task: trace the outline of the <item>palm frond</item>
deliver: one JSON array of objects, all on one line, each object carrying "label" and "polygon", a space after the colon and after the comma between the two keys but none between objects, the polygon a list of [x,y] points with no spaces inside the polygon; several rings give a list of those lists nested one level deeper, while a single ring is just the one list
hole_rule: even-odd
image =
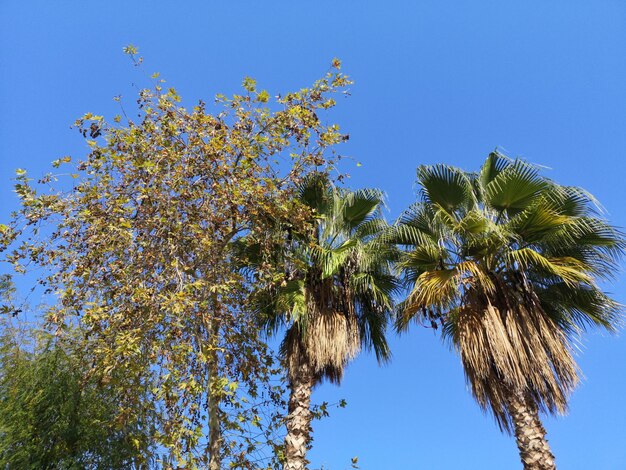
[{"label": "palm frond", "polygon": [[386,337],[386,333],[388,322],[388,316],[385,310],[381,309],[378,304],[371,302],[371,298],[358,299],[361,312],[361,321],[359,322],[360,330],[361,344],[364,349],[374,351],[376,358],[379,363],[387,363],[391,358],[391,352]]},{"label": "palm frond", "polygon": [[480,169],[478,181],[481,187],[486,188],[501,172],[512,164],[513,160],[500,153],[497,150],[490,153]]},{"label": "palm frond", "polygon": [[380,216],[380,212],[382,208],[384,199],[384,192],[374,189],[362,189],[351,192],[345,192],[342,201],[343,205],[342,210],[342,216],[349,230],[356,228],[371,216]]},{"label": "palm frond", "polygon": [[624,319],[622,314],[623,306],[595,287],[582,284],[572,285],[564,283],[556,283],[537,289],[537,294],[545,311],[551,315],[554,320],[560,324],[565,331],[576,334],[579,330],[584,330],[591,326],[598,326],[615,333],[623,323]]},{"label": "palm frond", "polygon": [[518,269],[522,271],[533,270],[546,273],[546,274],[558,277],[568,284],[575,285],[578,283],[592,283],[593,281],[589,274],[590,268],[586,265],[582,261],[572,257],[554,257],[548,258],[530,248],[523,248],[516,250],[512,250],[507,253],[507,261],[513,270]]},{"label": "palm frond", "polygon": [[288,371],[291,375],[298,370],[297,365],[305,359],[319,379],[325,377],[336,383],[340,381],[345,365],[356,356],[360,350],[361,344],[359,325],[355,316],[345,315],[338,312],[327,312],[312,317],[307,325],[306,331],[302,331],[297,324],[292,325],[288,331],[280,351],[288,363]]},{"label": "palm frond", "polygon": [[367,305],[376,305],[379,310],[389,312],[393,307],[393,295],[399,291],[399,284],[396,277],[390,274],[384,273],[359,272],[353,276],[350,281],[351,287],[361,302],[367,299]]},{"label": "palm frond", "polygon": [[545,247],[545,251],[555,256],[573,256],[577,253],[595,254],[599,264],[596,268],[598,272],[609,277],[618,270],[618,263],[626,246],[624,236],[621,232],[604,221],[595,217],[575,217],[569,225],[546,236],[542,241]]},{"label": "palm frond", "polygon": [[499,211],[506,211],[510,213],[515,213],[528,207],[542,191],[546,189],[549,185],[548,181],[539,174],[538,168],[520,160],[516,160],[510,165],[506,167],[493,178],[486,186],[484,191],[485,203],[489,206]]},{"label": "palm frond", "polygon": [[470,206],[474,201],[471,181],[463,171],[454,167],[439,164],[431,166],[419,166],[417,172],[417,178],[422,188],[423,199],[429,203],[438,205],[447,212],[451,212],[462,206]]},{"label": "palm frond", "polygon": [[390,228],[389,224],[384,219],[380,218],[373,218],[373,219],[365,221],[359,224],[354,231],[353,236],[358,239],[364,240],[368,240],[373,237],[378,236]]},{"label": "palm frond", "polygon": [[459,285],[464,285],[466,289],[469,288],[477,290],[487,295],[490,295],[494,293],[496,288],[494,283],[487,273],[474,261],[468,260],[457,263],[455,267],[455,276]]},{"label": "palm frond", "polygon": [[515,304],[512,310],[503,311],[488,303],[481,308],[477,305],[463,309],[448,317],[445,329],[459,352],[472,393],[481,407],[491,412],[503,431],[512,432],[512,424],[509,417],[507,395],[513,390],[530,390],[540,408],[553,413],[565,413],[569,395],[578,382],[578,371],[566,339],[563,334],[540,309],[526,307],[524,303]]},{"label": "palm frond", "polygon": [[434,270],[438,268],[443,268],[448,260],[449,255],[447,251],[437,244],[430,243],[428,244],[422,244],[417,246],[412,250],[403,255],[399,263],[399,267],[404,269],[411,268],[422,271]]},{"label": "palm frond", "polygon": [[394,244],[402,246],[417,246],[428,243],[436,243],[436,240],[431,233],[425,232],[414,226],[402,224],[392,226],[383,232],[381,236],[385,243]]},{"label": "palm frond", "polygon": [[535,242],[540,241],[550,234],[563,230],[567,231],[569,226],[575,222],[575,219],[569,216],[562,215],[556,210],[550,207],[542,200],[532,205],[510,219],[507,224],[507,228],[516,234],[517,238],[526,242]]},{"label": "palm frond", "polygon": [[602,210],[601,206],[592,194],[581,188],[570,186],[563,186],[554,184],[542,193],[542,197],[549,207],[563,215],[573,217],[577,217],[590,215],[595,216],[599,215]]},{"label": "palm frond", "polygon": [[311,173],[304,178],[297,189],[298,201],[313,209],[318,213],[324,213],[328,210],[328,206],[332,203],[332,195],[335,190],[326,175],[319,173]]},{"label": "palm frond", "polygon": [[406,211],[404,211],[401,215],[395,225],[405,225],[416,229],[431,236],[436,236],[437,229],[432,225],[433,213],[433,208],[430,204],[422,202],[412,204]]},{"label": "palm frond", "polygon": [[459,280],[454,269],[442,269],[422,272],[417,278],[412,290],[406,299],[400,305],[401,309],[397,319],[396,326],[399,331],[405,330],[408,326],[411,320],[418,319],[426,310],[433,309],[446,311],[452,307],[459,294]]},{"label": "palm frond", "polygon": [[306,328],[308,302],[306,288],[304,280],[299,279],[295,280],[285,281],[283,285],[277,288],[271,298],[273,302],[268,304],[266,308],[275,312],[285,312],[286,320],[290,322],[300,324],[302,328]]},{"label": "palm frond", "polygon": [[469,236],[482,234],[489,231],[493,228],[493,224],[489,218],[485,216],[483,212],[479,210],[471,210],[465,214],[465,216],[456,225],[456,231],[463,235]]}]

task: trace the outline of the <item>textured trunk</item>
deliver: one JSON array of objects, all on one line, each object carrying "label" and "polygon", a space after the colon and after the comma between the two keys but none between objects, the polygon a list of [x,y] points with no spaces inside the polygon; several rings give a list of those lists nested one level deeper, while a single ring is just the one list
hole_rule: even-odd
[{"label": "textured trunk", "polygon": [[209,404],[208,408],[209,416],[209,452],[210,456],[209,465],[209,470],[220,470],[221,466],[221,451],[222,439],[219,415],[220,411],[218,401],[210,392],[209,397]]},{"label": "textured trunk", "polygon": [[210,327],[210,351],[208,352],[209,358],[207,365],[209,379],[208,402],[209,424],[209,444],[208,448],[209,456],[209,470],[221,470],[221,449],[222,445],[221,414],[220,404],[221,398],[216,383],[218,376],[217,337],[218,339],[219,327],[215,321]]},{"label": "textured trunk", "polygon": [[306,363],[302,363],[297,366],[297,370],[292,376],[290,387],[290,395],[288,407],[288,415],[286,424],[287,432],[285,439],[285,462],[282,470],[306,470],[308,462],[306,455],[310,439],[312,414],[310,408],[311,395],[314,381],[310,365]]},{"label": "textured trunk", "polygon": [[520,393],[511,393],[508,398],[509,410],[515,429],[515,435],[521,459],[525,470],[556,470],[555,459],[545,438],[546,432],[539,418],[537,407],[532,400]]}]

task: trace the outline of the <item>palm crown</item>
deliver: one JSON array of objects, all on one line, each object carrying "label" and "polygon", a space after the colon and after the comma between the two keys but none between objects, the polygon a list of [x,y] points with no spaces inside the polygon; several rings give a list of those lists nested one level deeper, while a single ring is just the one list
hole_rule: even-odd
[{"label": "palm crown", "polygon": [[305,360],[311,365],[318,380],[325,378],[338,382],[345,366],[363,347],[373,349],[380,362],[389,358],[389,350],[385,337],[385,331],[392,308],[392,296],[398,285],[390,267],[396,252],[392,245],[384,244],[379,236],[388,226],[382,217],[383,195],[380,191],[371,189],[352,191],[336,188],[324,176],[312,175],[299,188],[298,201],[310,209],[312,217],[309,228],[301,233],[292,233],[284,223],[279,227],[284,236],[277,246],[275,262],[284,267],[284,275],[281,282],[259,292],[256,303],[269,330],[274,332],[286,325],[287,331],[281,347],[282,355],[288,359],[288,371],[296,370],[295,362]]},{"label": "palm crown", "polygon": [[571,354],[571,338],[590,324],[613,330],[619,320],[619,305],[598,288],[597,281],[614,275],[618,259],[625,245],[621,233],[601,219],[593,197],[579,188],[559,185],[540,175],[538,168],[520,160],[511,160],[494,151],[478,173],[468,173],[453,167],[441,165],[418,167],[418,181],[421,186],[421,199],[402,216],[393,231],[394,240],[406,248],[399,263],[411,288],[410,294],[399,307],[398,327],[403,330],[412,319],[442,324],[445,335],[459,352],[473,394],[481,406],[492,411],[502,429],[512,430],[506,397],[512,392],[521,392],[531,397],[537,406],[550,412],[564,412],[568,395],[578,381],[577,368]]}]

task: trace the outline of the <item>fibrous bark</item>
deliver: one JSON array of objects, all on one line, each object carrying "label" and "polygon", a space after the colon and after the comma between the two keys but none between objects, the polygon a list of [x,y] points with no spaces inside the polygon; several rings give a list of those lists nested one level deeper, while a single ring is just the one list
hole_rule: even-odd
[{"label": "fibrous bark", "polygon": [[310,409],[311,394],[314,383],[314,378],[310,365],[303,359],[297,366],[296,370],[291,374],[290,383],[290,395],[288,407],[288,415],[286,424],[287,432],[285,439],[285,462],[283,468],[285,470],[306,470],[308,462],[306,458],[306,454],[310,440],[312,413]]},{"label": "fibrous bark", "polygon": [[521,460],[524,466],[524,470],[556,470],[555,458],[551,451],[546,438],[546,432],[540,420],[537,407],[530,397],[520,392],[512,392],[508,398],[508,406],[515,430],[515,435],[520,455]]}]

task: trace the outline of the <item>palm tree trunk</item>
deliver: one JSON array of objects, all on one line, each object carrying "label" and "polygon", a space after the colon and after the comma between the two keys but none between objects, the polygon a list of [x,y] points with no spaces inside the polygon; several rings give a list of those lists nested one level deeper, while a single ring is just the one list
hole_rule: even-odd
[{"label": "palm tree trunk", "polygon": [[303,359],[298,366],[290,381],[290,396],[288,406],[288,415],[286,424],[287,432],[285,439],[285,462],[282,470],[306,470],[308,462],[306,458],[306,454],[310,440],[312,413],[310,409],[311,394],[314,382],[312,371],[310,365]]},{"label": "palm tree trunk", "polygon": [[509,411],[512,418],[515,430],[515,435],[521,459],[525,470],[556,470],[555,458],[551,451],[545,436],[546,432],[540,420],[537,407],[533,401],[525,394],[518,392],[511,392],[508,398]]}]

